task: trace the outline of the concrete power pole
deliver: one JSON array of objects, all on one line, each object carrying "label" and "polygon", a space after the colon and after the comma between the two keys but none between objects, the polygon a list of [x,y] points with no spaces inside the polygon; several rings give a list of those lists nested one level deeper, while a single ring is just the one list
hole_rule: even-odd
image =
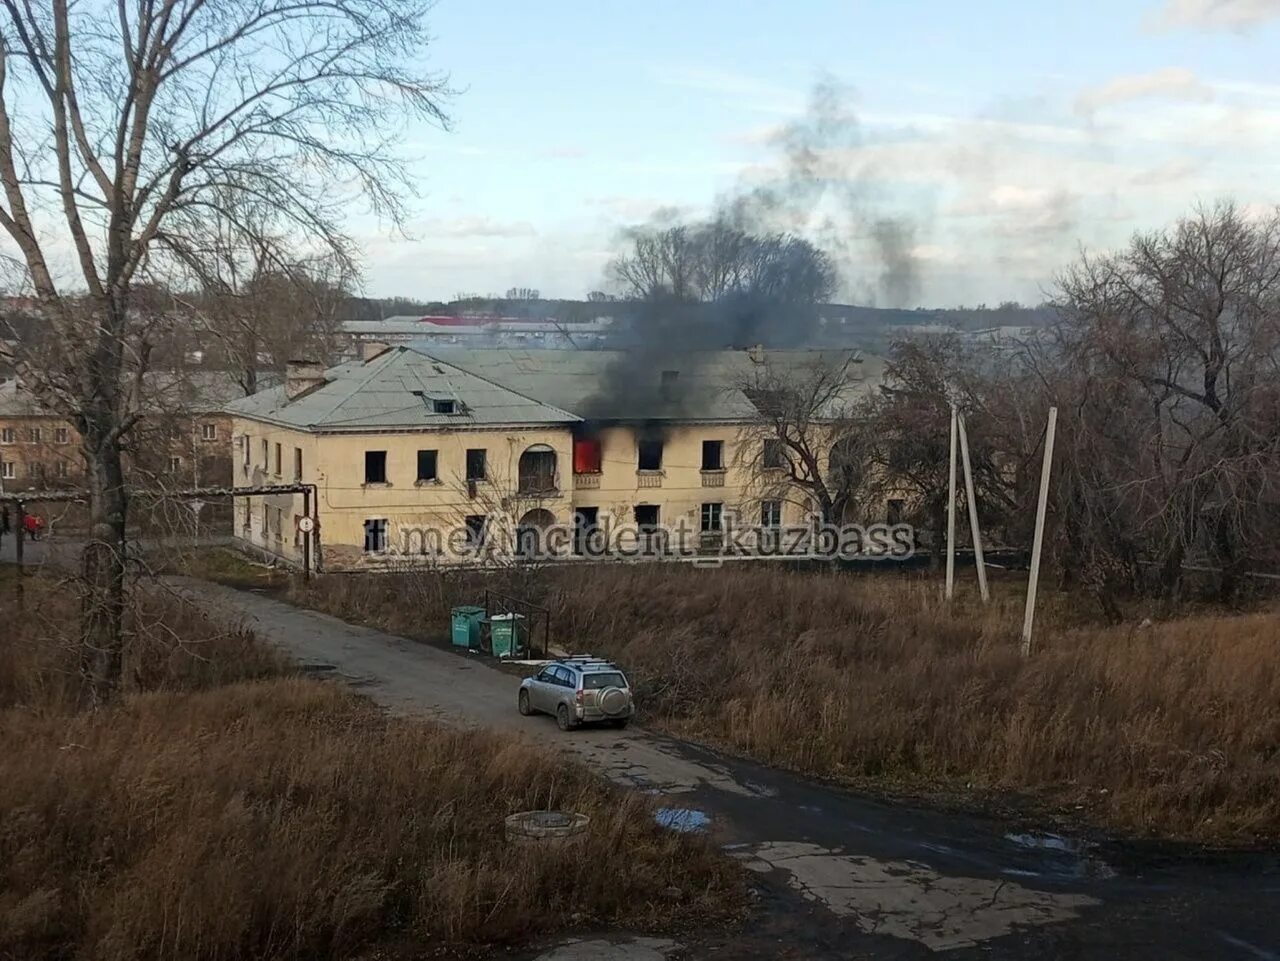
[{"label": "concrete power pole", "polygon": [[1022,656],[1029,656],[1032,650],[1032,632],[1041,555],[1048,496],[1057,417],[1057,407],[1049,407],[1045,446],[1030,569],[1022,636]]},{"label": "concrete power pole", "polygon": [[988,603],[990,595],[985,570],[985,565],[978,518],[975,493],[965,421],[962,413],[958,418],[959,438],[966,491],[966,496],[977,575],[982,601]]},{"label": "concrete power pole", "polygon": [[954,592],[955,552],[955,499],[957,463],[958,411],[954,404],[951,408],[950,437],[949,478],[948,495],[946,577],[945,596],[947,600],[952,599]]}]

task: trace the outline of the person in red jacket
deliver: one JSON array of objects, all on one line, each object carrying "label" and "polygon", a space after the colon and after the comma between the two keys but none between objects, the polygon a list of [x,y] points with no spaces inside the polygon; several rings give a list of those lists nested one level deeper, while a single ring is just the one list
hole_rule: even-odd
[{"label": "person in red jacket", "polygon": [[33,514],[26,514],[23,519],[24,527],[26,534],[33,541],[39,541],[41,533],[45,525],[43,518]]}]

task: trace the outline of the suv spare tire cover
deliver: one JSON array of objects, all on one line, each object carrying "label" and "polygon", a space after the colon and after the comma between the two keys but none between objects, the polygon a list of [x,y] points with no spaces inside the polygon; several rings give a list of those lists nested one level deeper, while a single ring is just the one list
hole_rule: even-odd
[{"label": "suv spare tire cover", "polygon": [[621,688],[611,687],[600,691],[598,695],[598,703],[602,711],[609,716],[617,716],[625,713],[628,705],[627,696]]}]

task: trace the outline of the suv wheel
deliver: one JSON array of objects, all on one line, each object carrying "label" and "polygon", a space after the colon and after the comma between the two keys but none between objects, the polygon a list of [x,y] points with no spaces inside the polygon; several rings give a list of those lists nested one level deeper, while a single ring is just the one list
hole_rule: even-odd
[{"label": "suv wheel", "polygon": [[562,731],[570,731],[574,726],[571,719],[569,711],[566,705],[562,704],[558,706],[556,714],[558,725]]},{"label": "suv wheel", "polygon": [[518,709],[520,714],[524,716],[530,716],[533,712],[530,705],[529,696],[527,691],[522,689],[519,693],[518,698]]}]

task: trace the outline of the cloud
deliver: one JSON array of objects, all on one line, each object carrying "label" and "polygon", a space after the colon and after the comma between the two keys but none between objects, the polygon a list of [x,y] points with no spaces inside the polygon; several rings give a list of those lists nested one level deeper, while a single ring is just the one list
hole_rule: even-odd
[{"label": "cloud", "polygon": [[1105,83],[1082,90],[1075,100],[1075,110],[1078,115],[1089,116],[1103,108],[1115,106],[1135,100],[1154,98],[1203,101],[1211,100],[1214,95],[1213,89],[1198,78],[1194,72],[1183,68],[1166,68],[1147,73],[1119,76]]},{"label": "cloud", "polygon": [[427,237],[447,236],[457,238],[471,237],[476,238],[508,238],[534,236],[538,233],[534,226],[526,221],[499,221],[483,215],[450,219],[435,219],[424,222],[420,231]]},{"label": "cloud", "polygon": [[588,152],[584,147],[569,145],[561,145],[542,149],[537,152],[538,157],[550,159],[580,159],[588,156]]},{"label": "cloud", "polygon": [[1151,20],[1151,24],[1157,29],[1197,28],[1204,29],[1223,29],[1244,32],[1269,20],[1280,17],[1280,0],[1165,0],[1164,4]]}]

